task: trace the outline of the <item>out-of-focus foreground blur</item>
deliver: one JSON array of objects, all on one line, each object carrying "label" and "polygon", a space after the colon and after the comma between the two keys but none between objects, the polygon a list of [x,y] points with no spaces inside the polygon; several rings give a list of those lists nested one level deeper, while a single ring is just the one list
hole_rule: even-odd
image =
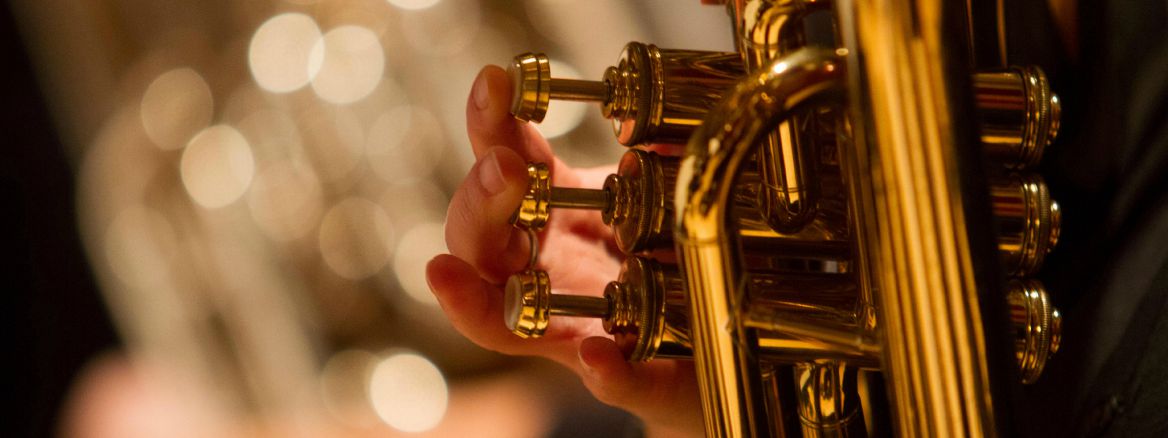
[{"label": "out-of-focus foreground blur", "polygon": [[[663,47],[731,50],[725,10],[691,1],[256,0],[252,1],[154,0],[15,0],[10,3],[76,182],[77,223],[89,263],[124,346],[114,359],[96,359],[90,370],[107,381],[79,379],[59,416],[65,434],[73,436],[380,435],[423,432],[439,436],[566,436],[590,429],[567,427],[597,415],[619,423],[629,418],[598,408],[575,379],[545,363],[504,357],[478,349],[451,329],[428,290],[422,268],[435,254],[445,252],[443,224],[448,197],[474,161],[464,129],[465,99],[481,65],[506,63],[514,54],[530,50],[550,53],[558,75],[598,78],[627,41],[653,42]],[[617,155],[609,124],[589,105],[557,102],[540,128],[570,165],[589,166],[613,162]]]}]

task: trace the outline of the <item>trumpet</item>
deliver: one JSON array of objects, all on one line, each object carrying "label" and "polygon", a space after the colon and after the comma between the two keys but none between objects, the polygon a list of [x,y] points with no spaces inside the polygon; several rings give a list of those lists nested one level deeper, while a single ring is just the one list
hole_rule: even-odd
[{"label": "trumpet", "polygon": [[[738,51],[729,53],[668,49],[632,41],[598,81],[559,79],[545,54],[523,53],[512,61],[515,118],[539,123],[555,99],[596,102],[612,124],[617,142],[630,148],[601,188],[585,189],[553,187],[545,163],[529,163],[529,190],[511,220],[517,227],[539,231],[558,208],[598,210],[627,260],[600,297],[552,294],[553,277],[533,268],[514,274],[506,284],[504,321],[516,335],[533,339],[561,317],[599,318],[630,362],[668,358],[694,361],[707,437],[807,436],[1007,436],[1008,385],[1033,383],[1060,347],[1062,319],[1041,282],[1032,278],[1059,240],[1061,213],[1035,166],[1058,133],[1061,104],[1040,68],[974,59],[975,48],[1002,46],[1002,35],[978,36],[970,23],[984,4],[933,0],[725,0]],[[665,156],[638,147],[652,143],[686,143],[683,156]],[[806,21],[827,15],[833,22],[834,35],[813,35]],[[670,261],[653,256],[672,251]]]}]

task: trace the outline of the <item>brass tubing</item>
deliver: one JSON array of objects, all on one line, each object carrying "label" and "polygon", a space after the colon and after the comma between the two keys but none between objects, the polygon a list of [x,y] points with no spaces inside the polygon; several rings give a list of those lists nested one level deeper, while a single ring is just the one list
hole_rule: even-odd
[{"label": "brass tubing", "polygon": [[990,348],[986,343],[987,323],[999,315],[983,318],[982,304],[993,310],[995,297],[984,272],[992,272],[997,266],[975,267],[975,254],[993,251],[988,246],[993,236],[981,234],[962,194],[984,189],[969,185],[978,169],[958,160],[974,147],[975,120],[959,115],[965,101],[961,97],[970,77],[950,74],[968,68],[968,51],[951,36],[964,33],[957,21],[963,3],[934,0],[839,0],[836,8],[838,28],[844,31],[844,45],[849,48],[847,63],[854,144],[842,145],[840,152],[847,179],[860,249],[859,270],[866,275],[876,300],[883,365],[896,435],[908,437],[939,436],[997,436],[1000,425],[995,415],[995,390],[990,379]]},{"label": "brass tubing", "polygon": [[766,219],[770,227],[780,233],[796,233],[816,219],[820,194],[816,149],[806,125],[812,122],[813,115],[807,110],[783,122],[758,152],[759,173],[762,181],[761,192],[757,201],[761,215]]},{"label": "brass tubing", "polygon": [[842,361],[832,360],[821,360],[813,362],[806,362],[795,365],[795,374],[800,420],[803,438],[862,437],[867,436],[858,390],[858,381],[857,368]]},{"label": "brass tubing", "polygon": [[516,56],[509,69],[513,85],[512,116],[524,121],[542,122],[551,99],[599,102],[604,117],[612,119],[614,134],[622,145],[631,146],[648,143],[680,143],[685,141],[704,116],[705,112],[720,99],[723,91],[732,85],[743,73],[742,61],[736,53],[662,49],[650,44],[631,42],[624,49],[617,65],[607,68],[602,81],[594,81],[552,78],[549,59],[544,54],[526,53]]},{"label": "brass tubing", "polygon": [[746,76],[708,116],[691,138],[677,178],[675,241],[690,296],[691,334],[694,347],[694,361],[708,436],[739,437],[769,435],[766,406],[762,398],[758,359],[751,346],[757,345],[757,330],[746,326],[739,316],[746,308],[739,291],[742,267],[731,216],[732,191],[740,169],[769,133],[794,110],[838,94],[843,88],[844,69],[834,52],[808,48],[796,51]]},{"label": "brass tubing", "polygon": [[[816,219],[820,192],[816,151],[810,124],[814,122],[814,110],[803,110],[792,114],[778,126],[758,152],[758,164],[762,185],[757,203],[762,216],[775,231],[787,234],[796,233]],[[806,15],[817,10],[825,10],[831,5],[826,1],[790,0],[741,0],[734,3],[734,19],[738,48],[749,72],[766,66],[774,59],[806,45],[803,22]]]},{"label": "brass tubing", "polygon": [[[613,324],[613,328],[634,326],[661,327],[647,330],[618,330],[616,338],[619,345],[627,345],[626,351],[639,352],[629,360],[643,361],[658,357],[693,357],[688,314],[690,297],[686,291],[682,274],[675,265],[664,264],[640,257],[632,257],[626,260],[619,279],[610,286],[614,298],[636,303],[647,303],[655,308],[641,317],[643,322]],[[757,314],[775,318],[791,315],[811,325],[831,328],[855,326],[860,308],[859,297],[852,275],[846,274],[766,270],[751,270],[746,280],[749,311],[745,317],[747,326],[751,325],[751,315]],[[768,327],[757,327],[765,330],[758,334],[759,355],[770,361],[787,363],[826,357],[846,358],[874,365],[878,356],[874,349],[830,344],[814,337],[796,336],[772,330]],[[640,297],[626,300],[624,296]]]},{"label": "brass tubing", "polygon": [[[769,423],[771,435],[776,437],[791,436],[801,436],[801,425],[797,415],[798,409],[798,397],[793,376],[793,366],[784,364],[773,364],[765,363],[762,370],[763,388],[764,395],[768,408],[772,413]],[[783,413],[791,413],[791,415],[783,415]]]},{"label": "brass tubing", "polygon": [[589,102],[604,102],[608,100],[609,96],[609,87],[604,82],[596,81],[555,78],[551,78],[549,84],[549,99]]},{"label": "brass tubing", "polygon": [[[630,257],[624,262],[619,279],[608,284],[603,297],[554,294],[544,271],[527,271],[513,275],[508,281],[505,302],[508,327],[521,337],[540,337],[550,325],[552,316],[590,317],[602,319],[605,331],[612,334],[629,361],[648,361],[657,358],[693,358],[689,322],[689,299],[678,267],[639,257]],[[776,326],[772,318],[799,319],[806,325],[818,326],[830,331],[850,324],[855,325],[858,295],[851,275],[803,272],[751,271],[748,287],[752,310],[769,316],[763,328]],[[758,354],[773,363],[789,363],[825,358],[836,358],[871,367],[877,365],[878,353],[870,350],[825,342],[800,331],[794,336],[764,329],[758,337]],[[748,324],[762,318],[747,316]]]},{"label": "brass tubing", "polygon": [[603,190],[554,187],[550,187],[550,194],[548,207],[553,208],[587,209],[598,210],[604,210],[608,208],[611,203],[610,197],[607,191]]},{"label": "brass tubing", "polygon": [[[673,246],[672,220],[674,207],[673,189],[680,159],[632,148],[622,156],[617,173],[607,178],[603,189],[583,189],[551,187],[547,166],[541,163],[529,163],[529,188],[513,218],[513,223],[538,230],[547,224],[553,207],[599,210],[604,223],[612,227],[618,248],[628,254]],[[735,205],[743,248],[757,252],[773,252],[780,248],[785,257],[806,257],[822,259],[845,259],[851,255],[847,238],[846,210],[841,209],[827,209],[820,219],[796,234],[781,234],[774,231],[758,214],[754,203],[758,194],[757,172],[745,171],[737,191]]]},{"label": "brass tubing", "polygon": [[559,316],[579,317],[604,318],[609,312],[609,306],[607,301],[601,297],[583,296],[560,294],[550,294],[550,315]]}]

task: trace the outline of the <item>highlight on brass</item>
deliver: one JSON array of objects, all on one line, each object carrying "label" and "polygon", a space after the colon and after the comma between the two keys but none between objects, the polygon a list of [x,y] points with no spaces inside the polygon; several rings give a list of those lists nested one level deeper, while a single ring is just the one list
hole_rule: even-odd
[{"label": "highlight on brass", "polygon": [[[747,0],[647,2],[416,0],[101,1],[70,9],[52,1],[14,0],[75,176],[77,224],[94,277],[124,344],[115,354],[152,390],[145,406],[198,426],[135,434],[114,428],[83,436],[159,436],[181,430],[196,436],[382,436],[391,435],[535,437],[579,423],[572,413],[599,408],[572,373],[478,348],[449,321],[427,285],[427,260],[447,252],[447,207],[475,156],[466,128],[473,68],[493,63],[506,67],[512,93],[507,112],[546,137],[557,158],[581,168],[617,163],[612,174],[585,187],[558,187],[547,162],[527,162],[527,186],[509,222],[530,239],[531,261],[521,270],[486,278],[466,296],[495,306],[482,319],[515,344],[537,348],[574,321],[602,328],[629,362],[682,361],[693,370],[707,437],[1002,436],[1012,431],[997,411],[1013,386],[1036,383],[1059,359],[1064,317],[1054,305],[1061,292],[1037,280],[1063,233],[1062,213],[1039,169],[1044,153],[1057,146],[1063,104],[1040,66],[1009,63],[1003,29],[1005,17],[976,2],[932,0]],[[613,275],[590,290],[557,289],[566,274],[538,260],[564,242],[541,238],[568,209],[597,218],[613,243],[602,248]],[[969,44],[999,48],[1001,63],[974,59]],[[112,396],[132,394],[136,385],[87,385],[83,375],[76,390],[115,388]],[[96,427],[123,425],[106,419],[155,420],[135,410],[130,417],[97,416]]]},{"label": "highlight on brass", "polygon": [[615,136],[620,145],[632,146],[652,142],[679,143],[685,141],[700,122],[705,110],[712,106],[743,72],[741,62],[736,54],[701,51],[661,49],[651,44],[630,42],[621,53],[617,64],[607,68],[601,80],[593,81],[555,78],[547,55],[528,53],[517,55],[510,64],[514,94],[511,111],[520,120],[542,122],[552,100],[566,100],[600,103],[602,115],[611,120]]},{"label": "highlight on brass", "polygon": [[[1062,105],[1039,67],[985,65],[952,77],[942,64],[974,65],[969,49],[937,37],[968,21],[942,23],[945,2],[784,2],[743,0],[726,2],[738,53],[668,51],[631,41],[600,81],[554,79],[555,66],[545,55],[528,53],[515,57],[511,72],[517,93],[511,111],[518,120],[538,122],[556,110],[548,104],[555,99],[595,101],[613,122],[615,141],[625,146],[687,142],[680,157],[631,148],[601,188],[561,188],[547,183],[545,163],[529,163],[529,190],[515,216],[517,226],[543,228],[561,208],[595,210],[612,230],[626,263],[600,296],[552,294],[554,280],[541,271],[516,272],[508,282],[506,322],[519,337],[537,337],[563,317],[599,318],[630,361],[678,359],[694,361],[707,437],[939,435],[990,436],[1004,433],[993,406],[998,380],[1017,375],[1016,385],[1034,383],[1059,348],[1063,321],[1042,284],[1033,278],[1060,238],[1061,210],[1035,167],[1057,134]],[[1015,372],[999,369],[993,351],[1014,351]],[[815,15],[832,21],[831,32],[815,34],[808,23]],[[998,291],[979,270],[1008,280]],[[958,102],[970,102],[975,115],[960,114]],[[989,348],[986,343],[1012,339],[1009,348]],[[904,44],[923,49],[904,53]],[[677,68],[716,65],[716,69]]]}]

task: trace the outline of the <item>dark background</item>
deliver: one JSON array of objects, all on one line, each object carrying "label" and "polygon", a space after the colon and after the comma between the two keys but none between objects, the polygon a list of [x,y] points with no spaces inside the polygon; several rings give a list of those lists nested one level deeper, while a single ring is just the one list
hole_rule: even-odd
[{"label": "dark background", "polygon": [[46,109],[43,97],[9,7],[0,7],[0,65],[3,102],[0,106],[0,120],[3,146],[0,150],[0,255],[0,316],[6,336],[4,386],[0,391],[8,399],[0,428],[0,435],[18,437],[42,437],[56,435],[56,415],[77,372],[95,354],[119,344],[82,250],[76,224],[73,174]]}]

